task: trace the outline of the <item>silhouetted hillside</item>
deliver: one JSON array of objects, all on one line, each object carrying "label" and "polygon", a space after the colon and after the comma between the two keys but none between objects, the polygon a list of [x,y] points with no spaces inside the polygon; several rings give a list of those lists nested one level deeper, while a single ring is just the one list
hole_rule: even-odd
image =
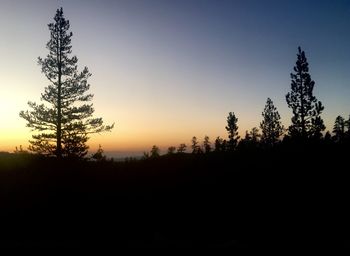
[{"label": "silhouetted hillside", "polygon": [[323,246],[328,245],[343,246],[347,224],[348,171],[343,167],[349,151],[338,145],[294,146],[284,144],[268,150],[250,149],[232,152],[201,154],[180,154],[166,155],[153,159],[124,162],[95,162],[51,159],[24,154],[0,154],[1,216],[3,221],[3,246],[22,246],[113,247],[241,247],[286,245],[293,247],[301,245]]}]

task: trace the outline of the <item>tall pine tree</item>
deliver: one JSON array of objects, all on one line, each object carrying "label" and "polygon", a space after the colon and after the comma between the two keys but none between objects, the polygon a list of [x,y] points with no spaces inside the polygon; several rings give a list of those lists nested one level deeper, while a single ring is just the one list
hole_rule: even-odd
[{"label": "tall pine tree", "polygon": [[268,98],[263,112],[262,113],[263,119],[261,123],[260,122],[260,127],[262,131],[261,140],[262,143],[267,146],[272,146],[276,144],[283,133],[284,129],[282,124],[281,123],[280,119],[281,119],[276,107],[274,106],[273,101],[269,98]]},{"label": "tall pine tree", "polygon": [[290,137],[303,139],[312,138],[318,138],[322,136],[321,132],[326,128],[320,115],[324,108],[321,102],[317,100],[313,93],[315,82],[311,79],[307,59],[304,52],[298,46],[298,51],[296,64],[294,68],[295,73],[291,73],[291,91],[286,96],[286,100],[289,108],[291,108],[293,112],[292,123],[289,128]]},{"label": "tall pine tree", "polygon": [[70,25],[69,21],[65,19],[62,8],[57,10],[53,23],[48,24],[50,35],[50,39],[45,47],[50,51],[45,59],[38,57],[38,63],[41,67],[42,71],[50,83],[41,95],[41,99],[44,103],[40,104],[29,102],[30,111],[21,111],[19,115],[27,121],[27,126],[38,133],[31,136],[34,139],[30,141],[30,150],[36,152],[49,155],[55,155],[59,158],[64,157],[82,157],[86,155],[88,147],[86,143],[89,138],[88,135],[92,133],[98,133],[111,130],[114,126],[104,126],[102,118],[96,118],[92,117],[94,111],[93,104],[88,104],[92,99],[94,95],[86,93],[90,87],[87,80],[91,75],[86,67],[79,73],[77,65],[78,60],[76,56],[71,56],[71,38],[73,34],[69,31]]}]

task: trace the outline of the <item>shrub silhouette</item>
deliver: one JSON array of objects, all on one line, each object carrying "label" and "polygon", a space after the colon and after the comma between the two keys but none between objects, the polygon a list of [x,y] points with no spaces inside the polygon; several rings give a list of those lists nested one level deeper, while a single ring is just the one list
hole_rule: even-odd
[{"label": "shrub silhouette", "polygon": [[187,146],[185,145],[187,144],[183,143],[181,144],[180,144],[177,150],[177,153],[185,153],[186,151]]}]

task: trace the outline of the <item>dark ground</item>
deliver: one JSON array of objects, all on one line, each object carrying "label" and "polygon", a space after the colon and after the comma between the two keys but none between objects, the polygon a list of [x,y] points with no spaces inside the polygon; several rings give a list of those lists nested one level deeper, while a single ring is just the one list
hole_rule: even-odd
[{"label": "dark ground", "polygon": [[349,171],[346,167],[349,162],[349,151],[344,147],[306,147],[290,149],[280,147],[273,150],[249,150],[233,153],[213,153],[204,155],[178,154],[148,160],[123,163],[101,162],[61,161],[25,155],[0,154],[0,196],[1,238],[0,247],[57,247],[110,248],[117,249],[126,247],[207,248],[247,248],[276,247],[292,248],[303,247],[349,247],[349,184]]}]

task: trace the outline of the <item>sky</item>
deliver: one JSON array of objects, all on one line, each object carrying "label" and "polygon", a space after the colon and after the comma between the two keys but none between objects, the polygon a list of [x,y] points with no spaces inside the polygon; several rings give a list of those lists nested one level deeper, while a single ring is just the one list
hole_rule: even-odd
[{"label": "sky", "polygon": [[217,136],[228,137],[225,128],[228,112],[234,112],[238,118],[239,131],[242,136],[248,130],[259,125],[267,97],[272,99],[279,112],[286,127],[290,124],[292,112],[287,106],[285,96],[290,90],[290,74],[294,68],[298,45],[305,51],[309,63],[311,78],[315,81],[314,94],[326,107],[322,115],[328,130],[331,130],[336,116],[348,117],[350,113],[350,1],[296,0],[292,1],[214,0],[159,1],[55,0],[0,0],[0,151],[13,151],[16,146],[22,145],[26,148],[32,133],[25,126],[27,122],[19,117],[19,111],[28,109],[27,101],[40,102],[40,95],[49,83],[37,63],[37,58],[47,56],[46,44],[49,39],[48,23],[52,22],[57,8],[63,7],[64,15],[71,23],[73,55],[79,57],[78,66],[81,71],[86,65],[93,76],[89,79],[96,117],[103,117],[105,124],[116,123],[113,132],[93,135],[88,143],[92,152],[101,144],[104,151],[112,151],[119,154],[136,154],[149,150],[155,144],[164,151],[167,147],[184,143],[189,144],[193,135],[202,141],[206,134],[214,141]]}]

